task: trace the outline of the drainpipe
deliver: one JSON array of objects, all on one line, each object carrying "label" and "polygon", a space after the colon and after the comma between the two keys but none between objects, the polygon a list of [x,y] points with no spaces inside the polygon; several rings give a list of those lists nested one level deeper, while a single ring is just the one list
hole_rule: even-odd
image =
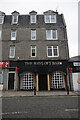
[{"label": "drainpipe", "polygon": [[69,67],[67,67],[67,95],[69,95]]}]

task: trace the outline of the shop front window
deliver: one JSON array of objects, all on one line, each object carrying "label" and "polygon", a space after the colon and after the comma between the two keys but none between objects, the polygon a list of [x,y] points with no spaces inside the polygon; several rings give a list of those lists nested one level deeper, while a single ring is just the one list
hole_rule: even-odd
[{"label": "shop front window", "polygon": [[32,90],[33,88],[33,77],[34,77],[32,73],[27,72],[26,74],[25,72],[21,78],[21,89],[26,90]]},{"label": "shop front window", "polygon": [[61,89],[65,88],[65,79],[63,74],[59,72],[56,72],[51,75],[50,86],[52,89]]},{"label": "shop front window", "polygon": [[0,70],[0,84],[3,84],[3,70]]}]

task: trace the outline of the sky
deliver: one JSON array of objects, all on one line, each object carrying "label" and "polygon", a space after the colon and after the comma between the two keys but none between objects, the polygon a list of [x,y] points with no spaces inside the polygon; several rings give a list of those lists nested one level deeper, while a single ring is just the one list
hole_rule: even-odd
[{"label": "sky", "polygon": [[48,10],[51,10],[56,11],[56,9],[59,13],[60,14],[64,14],[64,16],[67,28],[68,43],[69,47],[69,53],[70,57],[77,56],[78,54],[78,1],[80,0],[0,0],[0,11],[5,12],[6,15],[10,15],[12,12],[16,10],[17,11],[21,14],[29,14],[29,12],[33,10],[37,11],[38,14],[44,14],[42,13]]}]

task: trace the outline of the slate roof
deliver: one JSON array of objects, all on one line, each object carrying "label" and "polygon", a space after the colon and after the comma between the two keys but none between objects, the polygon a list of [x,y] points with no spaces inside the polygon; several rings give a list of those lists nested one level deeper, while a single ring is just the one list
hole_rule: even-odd
[{"label": "slate roof", "polygon": [[[64,26],[62,15],[63,14],[58,15],[60,14],[56,15],[57,19],[57,22],[55,23],[47,23],[47,25],[44,21],[44,14],[40,14],[39,16],[39,13],[36,17],[38,18],[36,18],[37,22],[35,24],[31,24],[30,21],[30,15],[29,14],[27,15],[19,15],[18,22],[19,27],[20,26],[27,27],[33,26],[38,27],[45,27],[49,26],[47,27],[51,26],[49,27],[56,26]],[[10,27],[12,24],[11,25],[12,21],[12,15],[6,15],[5,14],[3,27]]]},{"label": "slate roof", "polygon": [[76,56],[71,58],[70,57],[69,62],[75,62],[76,60],[76,62],[79,61],[80,61],[80,56]]}]

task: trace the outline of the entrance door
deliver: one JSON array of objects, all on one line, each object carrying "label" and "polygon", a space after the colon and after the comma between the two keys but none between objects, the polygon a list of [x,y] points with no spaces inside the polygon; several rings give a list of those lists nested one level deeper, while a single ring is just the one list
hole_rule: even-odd
[{"label": "entrance door", "polygon": [[14,81],[15,73],[9,73],[8,84],[8,89],[14,89]]},{"label": "entrance door", "polygon": [[45,74],[40,74],[39,77],[39,88],[40,92],[42,90],[47,90],[47,75]]}]

